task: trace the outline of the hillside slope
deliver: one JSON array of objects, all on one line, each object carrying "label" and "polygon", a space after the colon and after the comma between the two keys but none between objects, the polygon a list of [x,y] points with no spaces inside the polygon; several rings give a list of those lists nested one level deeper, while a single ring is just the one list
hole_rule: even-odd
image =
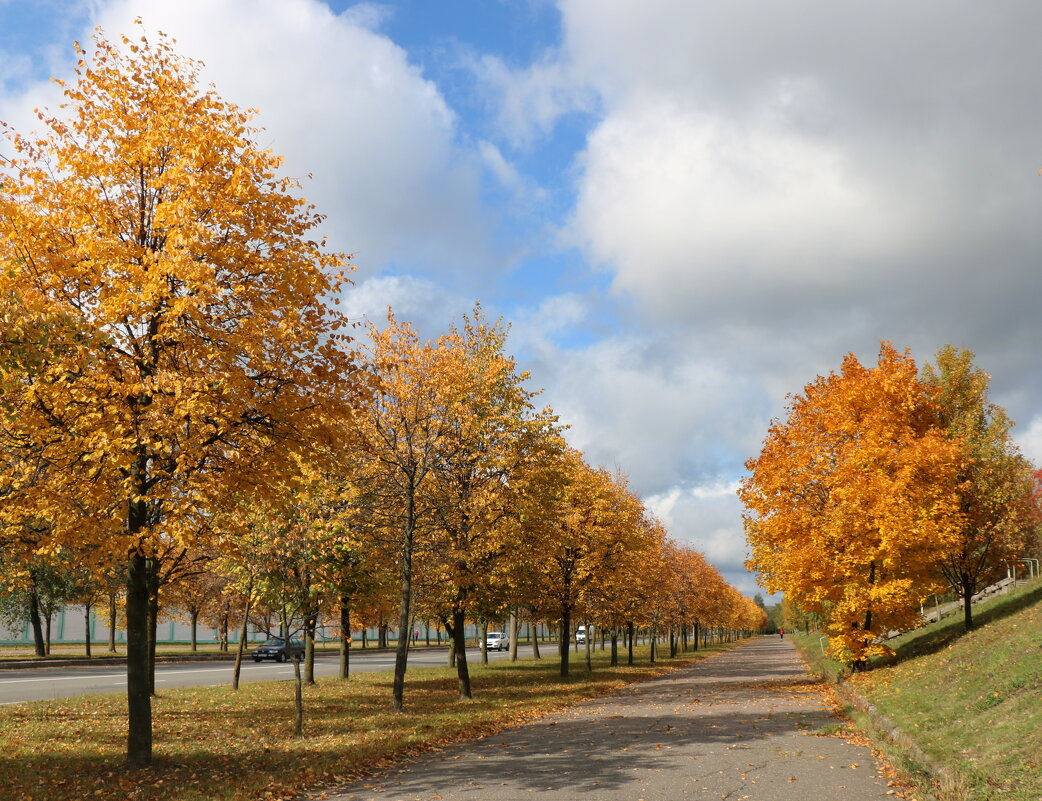
[{"label": "hillside slope", "polygon": [[1042,798],[1042,601],[1037,601],[1027,608],[968,633],[937,651],[849,678],[850,686],[872,702],[903,731],[913,737],[924,751],[965,779],[964,798],[977,800],[1038,801]]}]

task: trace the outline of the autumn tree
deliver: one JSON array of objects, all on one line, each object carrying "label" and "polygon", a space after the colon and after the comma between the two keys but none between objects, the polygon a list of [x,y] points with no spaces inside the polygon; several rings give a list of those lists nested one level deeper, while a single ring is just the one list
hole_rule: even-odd
[{"label": "autumn tree", "polygon": [[212,556],[200,554],[196,559],[189,559],[190,568],[180,580],[171,583],[165,597],[167,609],[185,617],[190,628],[191,652],[197,651],[198,639],[198,626],[201,618],[217,621],[218,611],[225,600],[224,596],[227,580],[213,569]]},{"label": "autumn tree", "polygon": [[365,461],[360,466],[357,478],[361,502],[372,513],[372,525],[380,530],[379,539],[398,567],[399,580],[398,639],[392,689],[392,707],[397,711],[404,709],[404,684],[408,658],[408,639],[414,608],[414,560],[418,552],[428,551],[438,501],[432,489],[436,464],[452,456],[445,451],[451,418],[446,408],[455,401],[451,376],[445,372],[453,364],[446,354],[450,346],[446,338],[424,342],[409,324],[400,322],[389,311],[387,324],[381,331],[374,325],[369,326],[369,362],[380,377],[379,389],[366,409],[362,421]]},{"label": "autumn tree", "polygon": [[840,373],[817,378],[789,403],[787,420],[773,422],[759,456],[746,462],[750,474],[742,483],[738,494],[746,508],[745,525],[752,556],[746,565],[760,574],[761,583],[770,592],[781,592],[800,609],[825,614],[833,651],[860,666],[869,655],[888,651],[880,639],[889,631],[910,628],[916,621],[919,601],[938,587],[935,561],[955,544],[960,524],[956,488],[960,449],[941,432],[939,411],[919,381],[912,358],[883,343],[876,368],[863,367],[852,354],[845,359]]},{"label": "autumn tree", "polygon": [[569,675],[571,628],[576,616],[590,612],[588,603],[596,594],[593,589],[602,577],[611,575],[632,541],[632,516],[639,508],[621,477],[589,466],[578,451],[569,448],[556,461],[560,464],[556,470],[546,472],[546,479],[541,493],[545,500],[544,512],[538,520],[529,521],[527,529],[530,536],[527,548],[532,554],[530,565],[537,579],[535,605],[551,618],[560,620],[559,637],[560,673],[563,678]]},{"label": "autumn tree", "polygon": [[[512,556],[518,534],[517,514],[526,485],[526,471],[537,460],[553,457],[559,440],[553,415],[547,410],[536,414],[532,402],[535,393],[523,386],[529,375],[519,370],[514,359],[504,353],[507,330],[501,323],[490,323],[484,319],[479,305],[458,327],[453,326],[445,340],[448,346],[442,353],[443,394],[442,413],[447,416],[429,489],[436,499],[428,571],[435,573],[439,586],[431,592],[434,609],[454,641],[460,697],[471,698],[472,692],[465,649],[464,628],[468,614],[475,610],[495,614],[503,607],[503,594],[495,591],[503,580],[501,568]],[[488,603],[499,594],[499,602]]]},{"label": "autumn tree", "polygon": [[923,380],[937,404],[941,426],[959,450],[961,458],[957,477],[960,525],[953,546],[937,556],[939,567],[945,578],[963,600],[964,622],[967,631],[973,627],[972,598],[979,591],[1003,575],[1011,564],[1026,552],[1042,521],[1033,494],[1032,464],[1021,455],[1010,434],[1013,424],[1004,410],[988,400],[989,375],[973,365],[973,353],[947,345],[937,351],[936,364],[925,366]]},{"label": "autumn tree", "polygon": [[629,634],[628,663],[633,664],[632,636],[636,625],[649,622],[650,604],[660,595],[667,574],[668,544],[665,527],[640,504],[631,494],[626,500],[630,504],[627,513],[620,517],[618,525],[627,527],[626,534],[627,544],[612,562],[596,575],[587,593],[587,599],[592,620],[609,634],[610,642],[610,665],[618,666],[618,639],[621,632]]},{"label": "autumn tree", "polygon": [[[99,32],[92,55],[80,49],[76,81],[62,84],[67,101],[60,116],[38,115],[44,131],[26,135],[4,128],[13,151],[0,176],[0,261],[3,271],[2,312],[24,335],[5,347],[1,430],[3,449],[31,454],[46,466],[46,480],[31,487],[25,460],[4,463],[0,484],[16,489],[3,509],[8,521],[35,509],[48,520],[54,543],[91,541],[127,560],[128,758],[132,767],[151,764],[152,745],[148,627],[149,577],[160,536],[184,546],[233,538],[232,528],[218,533],[207,521],[248,485],[263,493],[287,467],[291,452],[342,429],[326,423],[347,417],[366,385],[346,349],[345,320],[326,303],[342,288],[341,257],[326,252],[310,233],[321,219],[296,193],[294,181],[277,176],[280,158],[254,144],[250,115],[198,85],[198,63],[177,56],[168,38],[109,41]],[[43,321],[48,340],[35,335]]]},{"label": "autumn tree", "polygon": [[6,587],[0,587],[0,619],[10,627],[19,627],[28,620],[33,634],[36,656],[49,656],[51,649],[51,633],[54,616],[61,608],[75,599],[77,578],[65,554],[60,553],[54,554],[37,554],[27,561],[11,562],[5,560],[0,562],[5,571]]}]

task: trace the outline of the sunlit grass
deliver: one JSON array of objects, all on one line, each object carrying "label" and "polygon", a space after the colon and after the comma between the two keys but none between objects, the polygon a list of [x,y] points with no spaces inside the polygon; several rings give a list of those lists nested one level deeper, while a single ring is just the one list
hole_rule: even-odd
[{"label": "sunlit grass", "polygon": [[166,689],[154,701],[154,767],[131,774],[123,765],[126,733],[126,700],[124,696],[89,696],[0,707],[0,784],[7,799],[153,799],[157,801],[208,801],[292,796],[305,788],[338,784],[406,754],[498,731],[506,725],[531,719],[712,653],[716,648],[649,666],[647,648],[637,649],[638,665],[609,668],[607,652],[595,652],[593,673],[587,673],[582,659],[573,662],[573,677],[560,680],[556,658],[472,665],[475,699],[459,701],[454,670],[447,668],[413,668],[407,673],[405,713],[390,711],[391,673],[359,673],[346,682],[321,678],[316,686],[305,688],[305,736],[293,737],[293,682],[245,683],[237,693],[226,687]]},{"label": "sunlit grass", "polygon": [[[868,700],[937,764],[950,773],[933,791],[941,798],[971,801],[1039,801],[1042,797],[1042,587],[1037,581],[1013,594],[996,598],[975,609],[976,630],[964,633],[961,614],[891,640],[898,654],[890,660],[877,660],[871,671],[846,677],[851,687]],[[845,667],[821,655],[816,634],[795,637],[814,671],[833,677],[846,674]],[[914,771],[922,769],[914,755],[901,753],[903,747],[899,742],[890,753]]]},{"label": "sunlit grass", "polygon": [[1038,801],[1042,796],[1042,602],[964,635],[942,649],[851,678],[853,686],[905,732],[910,734],[926,753],[964,778],[966,799],[1008,799],[1012,801]]}]

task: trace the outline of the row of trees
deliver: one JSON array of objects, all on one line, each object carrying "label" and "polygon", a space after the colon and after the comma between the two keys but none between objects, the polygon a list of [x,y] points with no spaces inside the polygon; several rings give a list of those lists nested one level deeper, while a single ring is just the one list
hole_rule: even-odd
[{"label": "row of trees", "polygon": [[1012,423],[1004,411],[988,400],[989,376],[973,365],[973,353],[946,345],[920,373],[910,355],[883,342],[876,367],[865,367],[849,354],[838,373],[818,378],[790,401],[787,420],[773,422],[760,455],[746,463],[750,473],[739,489],[751,552],[748,567],[759,572],[768,591],[783,592],[793,608],[822,618],[835,654],[861,667],[869,655],[890,652],[884,641],[889,632],[905,630],[918,624],[920,604],[931,594],[949,589],[963,599],[966,628],[972,628],[972,595],[1001,576],[1021,557],[1039,549],[1040,510],[1032,466],[1019,452],[1010,435]]},{"label": "row of trees", "polygon": [[[442,337],[428,341],[393,315],[355,340],[336,304],[347,283],[345,257],[328,252],[314,234],[321,218],[278,173],[279,158],[255,145],[249,115],[198,86],[198,64],[176,56],[167,38],[108,41],[98,33],[93,54],[79,51],[78,80],[64,87],[67,103],[61,116],[38,115],[45,132],[26,137],[6,128],[12,152],[0,177],[0,516],[5,583],[33,591],[39,566],[76,565],[90,586],[112,599],[111,582],[122,580],[128,663],[128,760],[137,767],[151,762],[156,625],[161,602],[200,611],[200,597],[221,597],[228,619],[261,615],[285,632],[301,625],[311,644],[319,616],[333,615],[349,633],[352,614],[397,611],[399,632],[408,632],[416,615],[440,621],[454,639],[461,697],[472,693],[463,644],[464,623],[517,610],[560,623],[562,674],[567,675],[571,621],[578,618],[616,631],[640,625],[686,637],[695,628],[759,629],[763,611],[728,587],[698,553],[674,544],[619,475],[591,467],[567,444],[551,409],[536,410],[526,376],[505,352],[506,328],[485,320],[479,307]],[[394,708],[403,707],[408,637],[399,637],[393,692]]]}]

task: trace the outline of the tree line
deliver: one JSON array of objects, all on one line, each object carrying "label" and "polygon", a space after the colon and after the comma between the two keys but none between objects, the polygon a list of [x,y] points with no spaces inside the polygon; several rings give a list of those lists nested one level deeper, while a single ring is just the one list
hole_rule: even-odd
[{"label": "tree line", "polygon": [[934,362],[919,370],[911,355],[883,342],[875,368],[863,366],[851,353],[838,371],[817,378],[789,400],[787,419],[773,421],[759,456],[746,462],[749,472],[740,489],[751,556],[747,565],[758,572],[769,592],[782,592],[792,613],[817,616],[829,636],[832,654],[860,668],[870,655],[890,653],[887,636],[919,625],[921,604],[932,594],[949,591],[962,599],[965,628],[973,628],[972,596],[1042,549],[1040,500],[1035,470],[1012,441],[1009,415],[988,399],[989,376],[974,364],[972,352],[947,345],[938,350]]},{"label": "tree line", "polygon": [[239,659],[250,617],[306,636],[309,674],[318,619],[334,618],[344,633],[341,674],[348,677],[347,636],[354,620],[397,618],[398,642],[391,703],[404,708],[409,631],[416,617],[437,621],[452,637],[461,698],[472,692],[463,639],[465,623],[512,615],[554,622],[560,635],[561,674],[567,676],[573,620],[609,630],[615,660],[618,637],[639,627],[669,636],[672,652],[707,633],[760,629],[763,611],[725,583],[699,552],[672,541],[620,474],[593,467],[568,442],[552,409],[536,407],[530,379],[506,352],[507,327],[475,308],[443,335],[429,340],[392,314],[359,330],[337,307],[350,282],[347,257],[328,251],[316,231],[323,218],[279,172],[280,157],[258,146],[250,115],[199,84],[199,63],[178,56],[167,37],[108,40],[99,31],[91,54],[78,47],[77,80],[61,83],[67,101],[59,113],[37,112],[43,133],[5,132],[10,150],[0,172],[0,515],[4,585],[23,596],[33,621],[46,620],[47,588],[123,616],[127,636],[128,762],[139,767],[151,763],[156,627],[162,605],[240,625]]}]

